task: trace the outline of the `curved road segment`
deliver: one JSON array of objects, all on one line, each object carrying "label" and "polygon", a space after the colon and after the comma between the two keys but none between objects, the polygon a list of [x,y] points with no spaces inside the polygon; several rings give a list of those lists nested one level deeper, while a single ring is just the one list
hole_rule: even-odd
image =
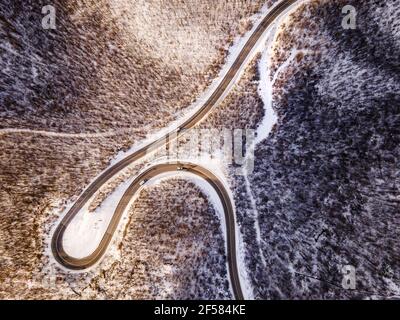
[{"label": "curved road segment", "polygon": [[[66,253],[63,247],[63,235],[70,222],[82,208],[103,185],[124,168],[153,151],[165,146],[172,138],[178,138],[202,120],[220,101],[229,90],[239,73],[246,63],[248,57],[265,31],[283,12],[298,0],[284,0],[274,7],[259,24],[218,86],[209,98],[192,117],[187,120],[178,128],[173,130],[163,137],[158,139],[125,158],[105,171],[85,190],[67,213],[55,230],[52,240],[51,247],[54,256],[59,263],[68,269],[81,270],[88,268],[98,262],[106,251],[120,220],[122,214],[132,198],[139,189],[143,181],[157,176],[165,172],[177,171],[177,164],[170,163],[157,165],[149,169],[136,178],[124,194],[98,247],[90,256],[80,259],[73,258]],[[227,244],[228,250],[227,254],[230,278],[235,298],[239,300],[244,299],[239,279],[236,255],[236,244],[234,210],[227,192],[217,177],[207,170],[192,164],[184,164],[184,169],[203,178],[211,184],[220,197],[224,209],[227,228]]]},{"label": "curved road segment", "polygon": [[214,188],[218,195],[223,206],[225,217],[225,221],[227,228],[227,258],[229,269],[229,273],[234,294],[237,299],[243,299],[236,261],[236,243],[235,228],[236,226],[233,205],[227,192],[223,185],[216,176],[209,171],[195,164],[170,162],[170,163],[156,165],[148,169],[137,177],[134,180],[125,192],[118,205],[103,237],[100,243],[96,249],[91,255],[81,259],[77,259],[70,256],[64,251],[63,244],[63,235],[68,225],[61,222],[57,229],[53,239],[53,251],[58,261],[64,266],[70,269],[77,270],[85,269],[93,265],[100,260],[106,251],[118,226],[120,220],[133,197],[139,190],[142,186],[143,182],[154,178],[164,173],[178,171],[178,169],[191,173],[205,180]]}]

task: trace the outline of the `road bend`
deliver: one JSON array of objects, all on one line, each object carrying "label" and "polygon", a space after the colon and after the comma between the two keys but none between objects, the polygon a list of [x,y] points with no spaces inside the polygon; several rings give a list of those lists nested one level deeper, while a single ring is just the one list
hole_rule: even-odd
[{"label": "road bend", "polygon": [[[264,33],[284,11],[300,0],[283,0],[268,13],[255,29],[231,66],[211,95],[196,113],[178,127],[167,134],[143,147],[106,170],[95,179],[82,193],[60,222],[53,235],[51,245],[52,252],[55,258],[62,266],[74,270],[84,270],[94,265],[105,253],[117,228],[122,215],[132,198],[139,189],[141,182],[163,173],[177,170],[177,164],[169,163],[156,165],[139,175],[126,191],[119,203],[115,212],[99,245],[92,254],[81,259],[77,259],[68,255],[63,248],[63,236],[66,229],[72,220],[101,187],[119,172],[131,164],[157,149],[164,147],[173,139],[177,139],[201,121],[222,100],[232,87],[240,73],[248,62],[252,52]],[[232,288],[236,299],[240,300],[244,298],[240,284],[239,275],[237,264],[234,208],[227,191],[217,177],[204,168],[197,165],[186,163],[185,170],[205,179],[215,190],[221,200],[224,210],[227,234],[227,257]]]}]

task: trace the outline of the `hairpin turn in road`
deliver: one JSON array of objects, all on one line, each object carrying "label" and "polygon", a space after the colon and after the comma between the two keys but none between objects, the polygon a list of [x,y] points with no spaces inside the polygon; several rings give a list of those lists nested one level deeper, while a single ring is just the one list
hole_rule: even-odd
[{"label": "hairpin turn in road", "polygon": [[[83,270],[92,266],[101,259],[108,247],[117,228],[122,215],[132,198],[142,185],[142,181],[152,178],[166,172],[177,171],[177,163],[158,164],[147,170],[137,177],[126,191],[119,203],[115,212],[99,245],[91,255],[81,259],[73,258],[66,253],[63,247],[63,235],[71,221],[100,188],[119,172],[131,164],[153,151],[165,146],[165,144],[171,142],[171,137],[178,138],[201,121],[220,101],[231,88],[240,73],[246,65],[255,46],[269,26],[287,9],[299,0],[283,0],[270,11],[255,29],[238,55],[236,59],[217,87],[208,99],[191,118],[184,122],[181,126],[130,155],[105,171],[84,191],[63,218],[54,232],[51,244],[52,253],[57,261],[64,267],[75,270]],[[186,163],[178,166],[184,166],[186,170],[206,180],[217,192],[224,208],[227,236],[227,257],[232,288],[235,298],[241,301],[243,297],[237,264],[236,247],[236,228],[234,208],[227,191],[217,177],[209,171],[197,165]]]}]

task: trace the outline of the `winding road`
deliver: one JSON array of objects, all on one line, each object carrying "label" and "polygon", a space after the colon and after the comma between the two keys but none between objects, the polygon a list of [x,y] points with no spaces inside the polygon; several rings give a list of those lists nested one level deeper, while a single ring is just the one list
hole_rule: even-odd
[{"label": "winding road", "polygon": [[206,180],[216,191],[223,206],[225,217],[227,236],[227,257],[232,288],[235,298],[239,300],[244,299],[239,276],[236,253],[236,226],[234,210],[234,206],[224,186],[214,174],[206,169],[192,163],[168,163],[156,165],[148,169],[137,177],[128,188],[119,203],[100,243],[93,253],[84,258],[80,259],[69,256],[63,248],[63,236],[69,224],[83,207],[99,189],[120,171],[149,153],[169,143],[173,139],[177,139],[201,121],[225,96],[229,91],[250,59],[252,51],[267,29],[282,13],[299,0],[283,0],[270,11],[255,29],[236,59],[217,87],[208,99],[191,118],[187,120],[179,127],[123,159],[105,171],[84,191],[59,223],[53,235],[51,245],[52,252],[57,262],[68,269],[77,270],[84,270],[98,262],[106,251],[118,226],[122,215],[133,197],[141,187],[144,181],[154,178],[163,173],[177,171],[179,167]]}]

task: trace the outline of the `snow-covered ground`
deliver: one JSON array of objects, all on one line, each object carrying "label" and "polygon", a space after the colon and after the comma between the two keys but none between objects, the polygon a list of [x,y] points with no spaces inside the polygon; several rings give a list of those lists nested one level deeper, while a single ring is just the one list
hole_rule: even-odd
[{"label": "snow-covered ground", "polygon": [[[253,25],[252,29],[243,36],[235,39],[229,50],[225,65],[222,68],[218,76],[214,79],[212,83],[198,98],[191,106],[189,106],[185,115],[177,115],[176,120],[166,127],[153,134],[149,134],[146,139],[133,146],[128,150],[119,152],[115,158],[110,162],[110,166],[106,170],[126,157],[132,154],[154,141],[163,137],[180,127],[180,125],[192,117],[199,109],[211,96],[223,79],[235,61],[237,57],[254,31],[265,17],[277,4],[268,9],[265,5],[260,12],[251,18]],[[226,98],[227,95],[242,75],[249,62],[254,59],[255,55],[265,49],[265,45],[266,39],[275,34],[278,27],[284,18],[298,6],[304,0],[300,0],[284,11],[281,15],[264,33],[260,38],[233,79],[227,88],[224,95],[221,96],[216,105]],[[275,119],[270,120],[270,108],[266,108],[266,115],[261,126],[260,132],[264,126],[268,128],[268,126],[275,123]],[[271,39],[275,39],[274,35]],[[257,143],[260,140],[256,139]]]},{"label": "snow-covered ground", "polygon": [[97,209],[93,212],[89,212],[89,208],[91,201],[89,201],[75,217],[68,226],[64,234],[63,245],[66,253],[75,258],[83,258],[90,255],[98,246],[101,240],[104,235],[118,204],[124,193],[132,181],[132,179],[129,179],[116,188]]},{"label": "snow-covered ground", "polygon": [[[260,74],[259,94],[262,99],[264,108],[264,116],[261,121],[256,130],[256,137],[252,145],[249,150],[254,151],[257,144],[268,138],[272,130],[278,119],[274,109],[273,108],[273,87],[276,80],[282,70],[285,70],[288,65],[293,59],[297,52],[292,53],[289,59],[283,64],[280,67],[271,80],[271,61],[273,46],[279,33],[282,23],[286,21],[289,15],[300,3],[296,3],[286,10],[275,22],[269,29],[266,35],[266,39],[262,47],[262,55],[258,65],[259,74]],[[243,175],[246,186],[247,195],[249,196],[252,207],[255,222],[256,240],[260,244],[262,241],[257,208],[256,203],[248,177],[251,172],[247,172],[247,167],[244,165],[244,175]],[[265,268],[266,263],[261,250],[261,246],[259,245],[261,261]],[[246,297],[253,298],[252,293],[249,287]],[[247,157],[253,157],[255,153],[251,152],[247,152]],[[243,247],[240,251],[242,252],[242,262],[245,255]],[[245,266],[240,267],[245,270]]]},{"label": "snow-covered ground", "polygon": [[[90,214],[88,209],[91,201],[77,214],[66,230],[63,241],[64,247],[67,253],[76,258],[82,258],[92,253],[99,244],[119,201],[133,179],[133,177],[122,184],[107,197],[100,207]],[[272,108],[272,81],[269,77],[269,70],[264,67],[268,65],[268,57],[279,26],[289,13],[297,7],[302,1],[298,2],[286,10],[275,23],[269,27],[248,56],[245,62],[218,103],[222,101],[238,80],[242,74],[249,61],[253,59],[258,52],[263,51],[260,72],[261,76],[260,93],[263,99],[265,107],[265,116],[257,132],[256,144],[267,138],[276,121],[276,116]],[[269,11],[265,6],[262,11],[253,17],[254,24],[252,29],[243,37],[236,39],[230,49],[226,63],[219,75],[212,84],[197,100],[189,109],[190,111],[167,127],[150,136],[145,140],[135,145],[126,152],[120,152],[111,162],[107,170],[113,165],[156,139],[165,135],[177,128],[179,124],[190,118],[209,97],[222,80],[232,65],[235,59],[255,29]],[[240,278],[245,297],[249,300],[253,298],[252,289],[249,283],[244,262],[245,250],[238,227],[236,225],[237,253]],[[200,165],[214,173],[223,183],[230,196],[232,203],[235,203],[225,176],[224,163],[206,158],[186,159],[196,164]],[[220,222],[224,221],[224,217],[221,203],[213,188],[207,183],[198,178],[193,176],[189,178],[204,191],[220,217]],[[222,230],[226,236],[225,223],[221,223]],[[182,173],[170,174],[170,177],[179,177]],[[127,221],[123,217],[121,221]],[[160,177],[156,177],[159,182]]]},{"label": "snow-covered ground", "polygon": [[[146,184],[146,186],[152,186],[160,184],[164,181],[173,178],[178,178],[185,179],[191,182],[197,186],[206,196],[209,202],[214,209],[217,215],[220,222],[221,227],[224,238],[225,251],[227,252],[227,234],[225,217],[222,203],[216,191],[207,181],[200,177],[190,172],[181,171],[179,172],[172,172],[163,174],[153,178],[149,180]],[[228,271],[228,264],[225,265]],[[229,281],[230,283],[230,279],[228,276]],[[232,284],[230,287],[232,288]]]},{"label": "snow-covered ground", "polygon": [[[293,7],[285,11],[287,12],[276,21],[269,31],[258,67],[260,78],[260,82],[258,90],[259,94],[262,99],[264,108],[264,116],[261,121],[256,130],[256,137],[253,144],[250,149],[254,151],[257,144],[268,138],[273,128],[277,123],[278,118],[273,106],[273,88],[275,83],[282,71],[286,69],[293,60],[299,51],[294,49],[287,60],[282,64],[280,66],[271,79],[271,60],[274,44],[279,33],[282,24],[288,17],[288,13],[293,10]],[[250,174],[244,166],[244,179],[246,186],[246,190],[250,200],[253,210],[255,225],[255,229],[258,243],[262,242],[258,214],[256,206],[256,202],[254,197],[248,177],[249,173]],[[263,265],[266,266],[265,260],[260,252]],[[247,157],[253,156],[252,152],[248,152]]]}]

